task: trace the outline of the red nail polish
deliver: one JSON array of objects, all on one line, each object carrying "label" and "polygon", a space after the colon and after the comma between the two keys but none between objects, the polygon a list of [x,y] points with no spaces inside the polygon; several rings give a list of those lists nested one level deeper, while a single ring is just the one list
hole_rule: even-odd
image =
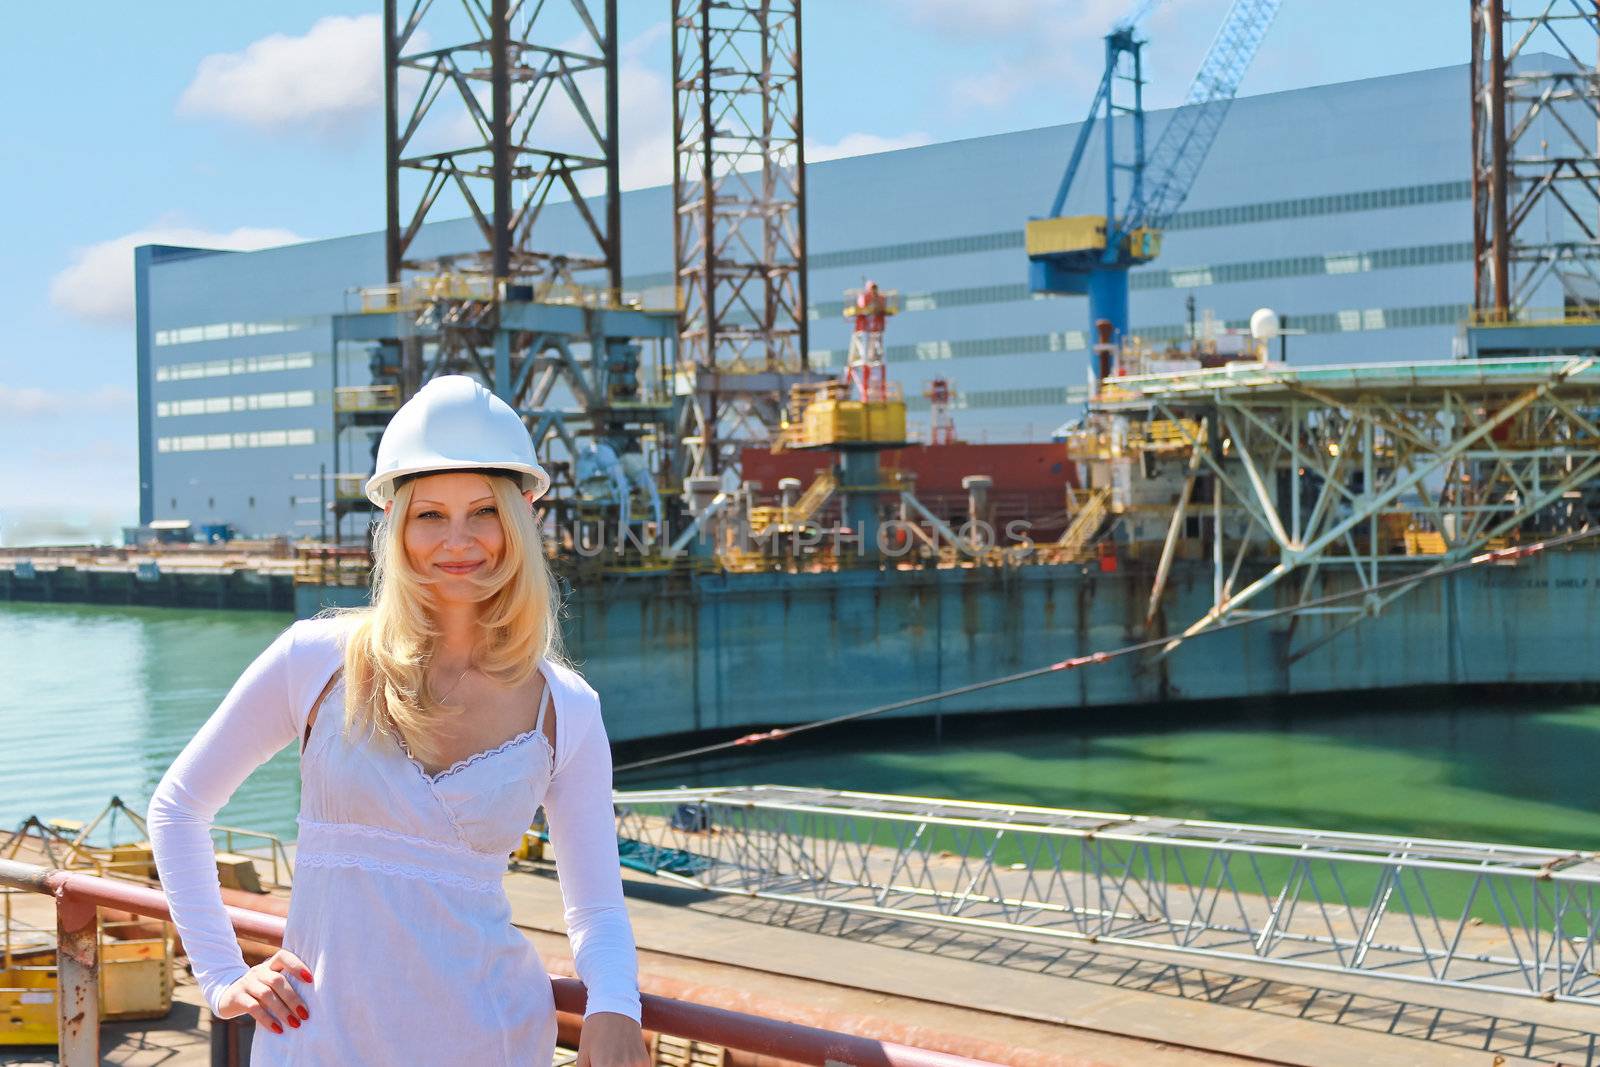
[{"label": "red nail polish", "polygon": [[309,1011],[303,1005],[297,1009],[302,1019],[309,1019]]},{"label": "red nail polish", "polygon": [[313,980],[313,976],[311,972],[303,969],[301,973],[302,978],[308,982]]},{"label": "red nail polish", "polygon": [[283,1033],[282,1029],[280,1025],[274,1022],[271,1027],[274,1033]]},{"label": "red nail polish", "polygon": [[298,1019],[291,1015],[289,1018],[289,1022],[292,1027],[297,1028],[301,1025]]}]

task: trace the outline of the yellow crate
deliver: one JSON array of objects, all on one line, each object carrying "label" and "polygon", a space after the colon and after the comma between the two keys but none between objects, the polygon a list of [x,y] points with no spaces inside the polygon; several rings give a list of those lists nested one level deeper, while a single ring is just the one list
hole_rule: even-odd
[{"label": "yellow crate", "polygon": [[173,996],[173,961],[167,938],[147,938],[124,940],[105,938],[100,944],[101,960],[100,978],[101,994],[100,1011],[102,1019],[118,1020],[163,1018],[171,1011]]},{"label": "yellow crate", "polygon": [[51,967],[28,967],[0,968],[0,1047],[28,1045],[56,1045],[59,1037],[56,1001],[56,971]]},{"label": "yellow crate", "polygon": [[113,845],[111,849],[108,868],[112,871],[125,877],[133,877],[155,879],[157,875],[151,843],[146,841]]},{"label": "yellow crate", "polygon": [[1092,215],[1082,215],[1030,220],[1025,225],[1025,245],[1028,256],[1064,253],[1086,250],[1103,250],[1106,245],[1106,220],[1104,216]]}]

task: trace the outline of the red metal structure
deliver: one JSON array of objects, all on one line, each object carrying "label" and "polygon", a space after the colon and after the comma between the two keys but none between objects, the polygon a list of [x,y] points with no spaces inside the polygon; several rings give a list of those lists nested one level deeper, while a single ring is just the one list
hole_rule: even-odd
[{"label": "red metal structure", "polygon": [[[935,445],[910,445],[880,453],[883,470],[909,475],[916,498],[942,519],[958,525],[966,520],[971,497],[962,480],[973,475],[990,476],[993,485],[987,496],[997,528],[1003,531],[1008,522],[1021,519],[1029,524],[1028,536],[1036,541],[1059,535],[1067,523],[1065,496],[1068,489],[1077,487],[1076,465],[1067,460],[1065,446],[1058,442],[985,444],[955,442]],[[820,472],[839,466],[843,459],[838,452],[817,450],[772,452],[752,447],[744,452],[741,463],[744,479],[760,483],[765,493],[773,494],[782,478],[798,478],[804,491]]]},{"label": "red metal structure", "polygon": [[[109,907],[151,918],[170,919],[166,898],[159,889],[134,883],[0,859],[0,886],[51,896],[57,901],[60,1061],[66,1067],[99,1065],[99,965],[96,932],[96,908]],[[644,1028],[803,1064],[847,1063],[867,1067],[972,1067],[982,1061],[645,994],[642,999]],[[279,916],[232,906],[227,907],[237,935],[276,946],[281,945],[286,920]],[[576,979],[552,979],[557,1010],[582,1015],[586,993]]]},{"label": "red metal structure", "polygon": [[948,379],[936,377],[929,381],[923,395],[929,401],[930,415],[930,432],[929,443],[936,448],[957,444],[954,421],[951,410],[955,394]]}]

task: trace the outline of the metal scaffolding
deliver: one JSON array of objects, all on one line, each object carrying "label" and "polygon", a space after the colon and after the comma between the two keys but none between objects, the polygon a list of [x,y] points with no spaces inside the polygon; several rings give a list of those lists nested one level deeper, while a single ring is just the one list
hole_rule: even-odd
[{"label": "metal scaffolding", "polygon": [[1596,950],[1600,927],[1600,861],[1592,854],[1468,842],[1320,831],[772,786],[618,792],[618,830],[625,862],[711,891],[900,919],[1040,938],[1093,942],[1591,1004],[1600,1000]]},{"label": "metal scaffolding", "polygon": [[[1110,379],[1093,408],[1114,439],[1105,450],[1109,462],[1139,465],[1150,495],[1170,517],[1148,611],[1154,618],[1181,543],[1205,549],[1213,567],[1213,606],[1168,645],[1167,650],[1224,619],[1244,617],[1271,592],[1278,598],[1266,608],[1306,604],[1305,615],[1332,616],[1327,626],[1287,651],[1288,663],[1300,659],[1415,587],[1412,582],[1377,590],[1379,583],[1518,538],[1575,529],[1591,521],[1592,484],[1600,475],[1600,369],[1593,358],[1528,357],[1303,369],[1245,361],[1208,371]],[[1370,594],[1347,605],[1315,606],[1325,572],[1350,573]]]},{"label": "metal scaffolding", "polygon": [[[478,378],[522,415],[541,455],[552,441],[561,441],[552,505],[580,510],[597,522],[616,519],[618,537],[642,524],[663,525],[659,442],[672,419],[667,377],[675,358],[676,296],[622,293],[618,147],[617,0],[385,0],[388,286],[362,291],[360,309],[339,317],[338,342],[368,347],[371,385],[337,389],[335,408],[339,428],[380,429],[401,402],[436,375],[464,374]],[[341,509],[365,508],[356,477],[341,477]],[[557,206],[572,224],[554,228],[540,223]],[[463,226],[438,221],[441,217],[466,216]]]},{"label": "metal scaffolding", "polygon": [[770,440],[787,386],[806,366],[805,207],[800,0],[673,0],[675,263],[684,304],[681,328],[679,390],[685,400],[677,419],[678,452],[674,467],[681,477],[712,475],[737,466],[741,447]]},{"label": "metal scaffolding", "polygon": [[[1543,0],[1529,5],[1505,0],[1472,0],[1472,131],[1475,271],[1475,309],[1484,322],[1522,318],[1531,310],[1548,319],[1550,309],[1530,309],[1528,302],[1560,299],[1563,311],[1600,309],[1600,124],[1600,85],[1593,70],[1600,40],[1600,12],[1592,0]],[[1545,296],[1550,281],[1559,281],[1559,296]]]},{"label": "metal scaffolding", "polygon": [[[616,0],[602,0],[599,20],[589,0],[570,0],[563,6],[520,0],[385,0],[387,281],[399,284],[405,271],[442,272],[461,267],[497,280],[542,278],[562,284],[598,271],[607,287],[620,290],[620,198],[618,181]],[[420,255],[413,245],[423,226],[442,210],[470,215],[480,240],[476,247],[435,249]],[[552,194],[571,201],[582,223],[575,247],[543,247],[536,224]]]}]

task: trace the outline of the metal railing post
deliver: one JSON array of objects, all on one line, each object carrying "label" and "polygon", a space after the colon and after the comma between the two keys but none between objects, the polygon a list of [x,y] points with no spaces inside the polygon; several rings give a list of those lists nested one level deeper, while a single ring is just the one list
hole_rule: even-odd
[{"label": "metal railing post", "polygon": [[58,1001],[60,1062],[66,1067],[96,1067],[99,1063],[99,968],[97,910],[95,904],[57,894],[58,955]]},{"label": "metal railing post", "polygon": [[254,1031],[254,1020],[248,1015],[226,1020],[218,1018],[214,1013],[207,1012],[210,1025],[210,1067],[249,1067],[251,1042]]}]

